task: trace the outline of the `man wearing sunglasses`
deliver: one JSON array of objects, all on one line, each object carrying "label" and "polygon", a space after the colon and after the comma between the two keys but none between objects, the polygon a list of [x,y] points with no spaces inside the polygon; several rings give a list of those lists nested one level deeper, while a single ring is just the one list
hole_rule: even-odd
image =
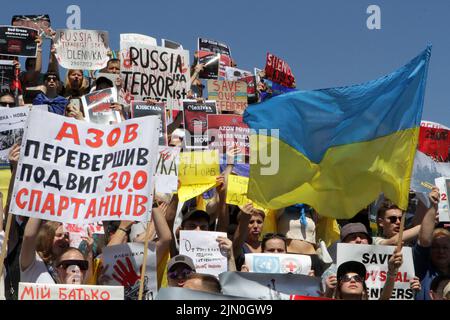
[{"label": "man wearing sunglasses", "polygon": [[183,287],[188,277],[192,274],[196,272],[195,267],[193,260],[189,257],[185,255],[177,255],[170,260],[168,264],[168,268],[167,277],[169,287]]},{"label": "man wearing sunglasses", "polygon": [[58,73],[54,72],[47,72],[44,77],[45,93],[39,93],[33,100],[33,105],[48,105],[48,111],[54,113],[61,115],[64,115],[65,109],[69,101],[58,93],[60,89],[60,83]]},{"label": "man wearing sunglasses", "polygon": [[57,282],[60,284],[86,284],[88,277],[88,272],[89,266],[88,262],[81,251],[75,248],[70,247],[65,250],[56,260],[54,265],[57,275]]}]

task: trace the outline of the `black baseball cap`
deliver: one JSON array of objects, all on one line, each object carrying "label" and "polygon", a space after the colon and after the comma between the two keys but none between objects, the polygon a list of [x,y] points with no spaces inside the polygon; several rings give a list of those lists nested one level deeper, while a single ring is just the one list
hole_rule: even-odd
[{"label": "black baseball cap", "polygon": [[194,209],[190,211],[189,211],[183,216],[182,223],[183,224],[188,220],[189,220],[197,218],[203,218],[207,220],[208,224],[210,223],[210,217],[208,213],[202,210]]},{"label": "black baseball cap", "polygon": [[366,267],[361,262],[353,261],[348,261],[343,263],[338,267],[337,274],[337,278],[340,279],[346,274],[350,272],[353,272],[358,274],[362,279],[366,279]]}]

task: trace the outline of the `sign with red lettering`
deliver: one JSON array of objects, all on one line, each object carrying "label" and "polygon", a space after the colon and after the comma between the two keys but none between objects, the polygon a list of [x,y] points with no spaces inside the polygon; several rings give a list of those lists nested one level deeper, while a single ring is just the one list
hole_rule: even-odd
[{"label": "sign with red lettering", "polygon": [[[367,273],[366,276],[366,283],[368,290],[368,295],[370,300],[375,300],[379,299],[381,292],[386,282],[388,269],[388,261],[394,252],[395,246],[337,243],[337,266],[347,261],[355,261],[360,262],[365,265]],[[414,266],[411,247],[402,247],[403,263],[399,270],[396,278],[391,300],[414,300],[415,293],[410,287],[410,280],[415,276]]]},{"label": "sign with red lettering", "polygon": [[437,162],[450,162],[450,129],[440,124],[432,122],[426,121],[421,121],[419,136],[418,150],[419,150],[427,155]]},{"label": "sign with red lettering", "polygon": [[55,43],[56,53],[55,55],[59,64],[63,67],[67,69],[97,70],[102,69],[106,66],[109,59],[108,53],[109,47],[108,31],[65,29],[61,29],[56,31]]},{"label": "sign with red lettering", "polygon": [[119,111],[111,110],[111,104],[117,102],[117,89],[114,87],[112,87],[90,93],[86,95],[82,96],[81,100],[86,121],[95,123],[100,124],[108,124],[121,122],[121,117]]},{"label": "sign with red lettering", "polygon": [[[102,284],[109,285],[115,285],[124,287],[125,300],[137,300],[138,296],[142,267],[144,263],[144,243],[127,243],[125,244],[105,247],[103,250],[103,265],[105,269],[105,279],[110,279]],[[146,272],[144,277],[143,296],[143,300],[153,300],[157,293],[156,255],[154,242],[149,242],[146,266]]]},{"label": "sign with red lettering", "polygon": [[124,286],[108,286],[86,285],[56,284],[32,283],[28,283],[20,282],[19,285],[18,300],[37,300],[41,301],[50,300],[92,300],[96,301],[119,300],[124,300]]},{"label": "sign with red lettering", "polygon": [[152,207],[153,178],[156,166],[159,119],[155,116],[133,119],[115,125],[99,125],[57,115],[33,108],[30,112],[26,124],[22,143],[10,211],[15,214],[47,220],[72,223],[81,225],[103,220],[124,220],[147,221]]},{"label": "sign with red lettering", "polygon": [[253,103],[257,102],[258,98],[257,96],[256,83],[256,78],[251,72],[244,70],[232,67],[227,66],[225,69],[225,80],[234,81],[243,81],[247,83],[247,92],[248,102]]},{"label": "sign with red lettering", "polygon": [[243,122],[243,117],[239,115],[207,115],[208,129],[208,137],[209,147],[212,149],[218,149],[220,154],[226,153],[227,149],[238,147],[240,150],[239,154],[237,155],[239,163],[245,162],[248,163],[250,152],[250,145],[249,140],[250,130],[246,123]]},{"label": "sign with red lettering", "polygon": [[295,79],[289,66],[285,61],[279,58],[272,54],[268,53],[267,52],[267,56],[265,70],[265,74],[266,78],[287,87],[295,87]]},{"label": "sign with red lettering", "polygon": [[228,111],[232,111],[241,115],[247,106],[247,83],[242,81],[211,80],[208,80],[208,99],[216,101],[216,105],[221,112]]}]

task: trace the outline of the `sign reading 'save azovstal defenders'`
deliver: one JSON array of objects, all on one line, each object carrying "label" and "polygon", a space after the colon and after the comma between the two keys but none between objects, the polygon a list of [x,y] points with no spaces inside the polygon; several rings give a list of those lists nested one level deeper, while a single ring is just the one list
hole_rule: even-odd
[{"label": "sign reading 'save azovstal defenders'", "polygon": [[162,101],[167,101],[167,107],[170,109],[181,109],[182,104],[181,100],[186,99],[190,86],[189,50],[174,50],[167,48],[147,45],[140,42],[125,41],[121,41],[120,47],[121,55],[121,74],[126,91],[133,96],[134,100],[142,100],[147,97]]},{"label": "sign reading 'save azovstal defenders'", "polygon": [[27,121],[21,147],[21,153],[15,181],[11,209],[13,214],[81,225],[103,220],[122,220],[147,221],[152,207],[152,189],[158,151],[159,119],[155,117],[136,118],[119,124],[101,125],[75,120],[39,110],[31,109]]},{"label": "sign reading 'save azovstal defenders'", "polygon": [[[364,264],[367,272],[365,282],[367,286],[369,300],[378,300],[385,285],[387,277],[388,267],[388,262],[394,251],[395,246],[379,245],[373,245],[337,243],[337,267],[347,261],[356,261]],[[394,281],[394,288],[392,293],[391,300],[414,300],[414,292],[410,287],[410,282],[413,278],[415,273],[411,247],[402,247],[403,263],[399,269]]]},{"label": "sign reading 'save azovstal defenders'", "polygon": [[65,68],[70,69],[97,70],[105,68],[109,59],[108,53],[109,48],[108,31],[87,30],[81,30],[61,29],[56,31],[55,43],[56,53],[56,57],[60,65]]}]

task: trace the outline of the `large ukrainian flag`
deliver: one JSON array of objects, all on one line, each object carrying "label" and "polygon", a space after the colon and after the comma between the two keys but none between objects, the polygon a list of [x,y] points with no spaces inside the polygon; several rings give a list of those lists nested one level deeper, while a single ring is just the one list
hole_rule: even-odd
[{"label": "large ukrainian flag", "polygon": [[[307,203],[316,209],[320,215],[337,218],[350,218],[370,203],[382,192],[403,209],[407,207],[412,167],[415,154],[424,99],[427,73],[431,50],[430,45],[425,51],[397,71],[376,80],[359,85],[310,91],[298,91],[275,97],[266,102],[247,107],[243,120],[258,133],[251,137],[252,157],[255,152],[277,152],[275,145],[279,142],[279,169],[275,175],[265,175],[260,170],[268,166],[259,161],[251,164],[248,197],[263,207],[276,209],[299,203]],[[272,137],[260,129],[279,129],[279,138]],[[254,141],[265,134],[267,141]]]}]

